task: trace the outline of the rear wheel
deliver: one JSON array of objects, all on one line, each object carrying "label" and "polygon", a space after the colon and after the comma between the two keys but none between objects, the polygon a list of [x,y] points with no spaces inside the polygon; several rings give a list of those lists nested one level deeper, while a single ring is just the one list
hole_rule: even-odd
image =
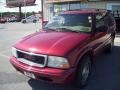
[{"label": "rear wheel", "polygon": [[25,24],[26,22],[24,19],[23,23]]},{"label": "rear wheel", "polygon": [[77,86],[82,87],[86,85],[88,81],[89,76],[91,71],[91,66],[92,62],[91,64],[91,58],[89,56],[85,56],[80,63],[78,67],[77,74],[76,82]]},{"label": "rear wheel", "polygon": [[36,23],[37,21],[38,20],[33,20],[33,23]]}]

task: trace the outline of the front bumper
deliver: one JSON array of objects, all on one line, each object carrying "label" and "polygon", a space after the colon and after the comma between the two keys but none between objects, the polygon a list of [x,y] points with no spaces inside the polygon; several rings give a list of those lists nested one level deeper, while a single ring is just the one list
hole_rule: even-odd
[{"label": "front bumper", "polygon": [[71,68],[66,70],[62,69],[48,68],[43,68],[30,66],[23,63],[22,63],[15,58],[16,57],[11,57],[10,60],[11,64],[15,67],[16,70],[24,74],[24,72],[27,72],[32,74],[36,77],[34,78],[37,79],[53,83],[60,83],[58,84],[71,83],[75,78],[76,72],[76,68]]}]

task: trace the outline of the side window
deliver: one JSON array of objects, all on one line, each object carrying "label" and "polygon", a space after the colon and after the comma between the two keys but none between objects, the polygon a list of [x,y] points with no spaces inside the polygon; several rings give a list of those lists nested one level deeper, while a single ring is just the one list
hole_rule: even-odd
[{"label": "side window", "polygon": [[104,22],[104,18],[100,15],[96,15],[96,28],[98,28],[105,25]]}]

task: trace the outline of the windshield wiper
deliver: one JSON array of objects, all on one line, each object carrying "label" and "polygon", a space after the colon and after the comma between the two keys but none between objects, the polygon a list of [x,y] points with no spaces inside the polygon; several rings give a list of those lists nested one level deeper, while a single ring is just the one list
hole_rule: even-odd
[{"label": "windshield wiper", "polygon": [[80,32],[78,31],[72,30],[67,28],[61,27],[60,28],[56,28],[57,30],[58,31],[62,31],[60,30],[67,32]]},{"label": "windshield wiper", "polygon": [[56,28],[52,28],[46,27],[43,29],[46,29],[46,31],[50,31],[48,30],[59,32],[63,31],[64,32],[79,32],[81,31],[77,31],[66,28],[62,27]]},{"label": "windshield wiper", "polygon": [[50,30],[59,32],[62,31],[66,31],[68,29],[66,28],[53,28],[45,27],[44,29],[48,30],[46,31]]},{"label": "windshield wiper", "polygon": [[56,29],[54,28],[45,27],[42,29],[45,29],[47,31],[51,30],[52,31],[56,31]]}]

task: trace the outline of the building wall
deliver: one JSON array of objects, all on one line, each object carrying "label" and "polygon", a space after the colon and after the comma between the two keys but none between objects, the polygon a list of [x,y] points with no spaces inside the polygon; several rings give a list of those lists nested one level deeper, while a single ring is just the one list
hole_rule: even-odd
[{"label": "building wall", "polygon": [[[96,8],[105,9],[106,7],[106,3],[108,2],[89,2],[87,3],[86,4],[87,4],[87,8]],[[85,4],[85,3],[81,3],[81,4]]]},{"label": "building wall", "polygon": [[120,1],[104,1],[102,2],[95,2],[81,3],[82,4],[87,4],[87,8],[94,8],[105,9],[112,10],[112,6],[115,5],[120,5]]},{"label": "building wall", "polygon": [[[71,5],[70,8],[73,9],[71,8],[76,9],[76,7],[80,9],[81,8],[92,8],[101,9],[105,9],[112,10],[114,6],[115,10],[116,9],[120,7],[120,1],[104,1],[100,2],[101,1],[97,2],[89,2],[79,3],[81,4],[77,3],[76,5],[74,4]],[[54,10],[55,7],[52,3],[50,4],[44,4],[44,20],[49,21],[51,18],[55,13],[55,8]],[[64,10],[65,8],[67,4],[65,5],[63,6]],[[69,9],[66,9],[66,11],[67,10]],[[69,3],[68,4],[69,6]]]}]

